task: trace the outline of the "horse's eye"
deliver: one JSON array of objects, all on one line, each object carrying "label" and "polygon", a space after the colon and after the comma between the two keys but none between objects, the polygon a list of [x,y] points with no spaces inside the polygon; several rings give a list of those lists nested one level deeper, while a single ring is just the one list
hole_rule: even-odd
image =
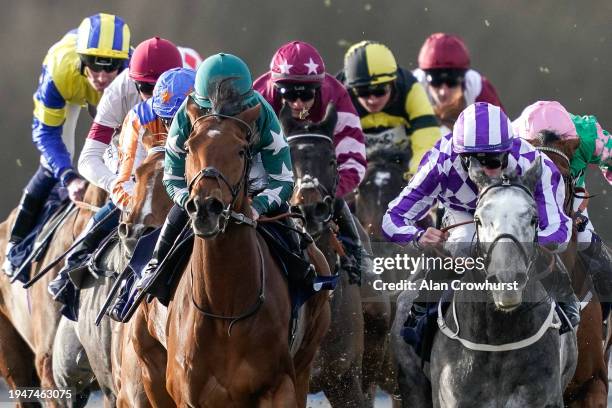
[{"label": "horse's eye", "polygon": [[480,218],[477,216],[474,217],[474,222],[477,226],[481,226],[482,224]]},{"label": "horse's eye", "polygon": [[238,153],[240,157],[244,157],[246,152],[243,148],[242,151],[241,149]]},{"label": "horse's eye", "polygon": [[538,217],[534,216],[535,217],[532,217],[531,221],[531,225],[535,225],[538,224]]}]

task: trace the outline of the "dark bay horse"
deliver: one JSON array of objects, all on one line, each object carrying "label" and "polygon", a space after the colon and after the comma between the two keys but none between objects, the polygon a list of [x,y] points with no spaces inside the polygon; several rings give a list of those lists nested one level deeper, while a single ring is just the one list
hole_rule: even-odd
[{"label": "dark bay horse", "polygon": [[[298,122],[293,119],[289,108],[285,105],[279,114],[283,129],[289,140],[296,183],[291,203],[295,208],[305,216],[307,230],[313,237],[317,246],[322,250],[332,271],[338,268],[341,245],[335,234],[335,225],[332,220],[332,204],[335,193],[338,172],[332,139],[337,116],[334,106],[330,103],[324,119],[320,123]],[[364,333],[362,307],[359,286],[350,283],[347,274],[343,273],[331,299],[332,318],[330,328],[323,341],[316,361],[311,382],[312,391],[324,391],[326,396],[333,406],[364,406],[365,402],[361,384],[362,357],[364,352],[363,333]]]},{"label": "dark bay horse", "polygon": [[[4,333],[0,339],[0,373],[11,387],[38,386],[49,388],[57,388],[54,380],[52,366],[53,343],[60,318],[59,304],[53,300],[47,291],[47,286],[64,264],[60,262],[36,284],[26,290],[19,283],[11,284],[4,273],[0,273],[0,332]],[[92,211],[85,209],[79,209],[68,216],[55,233],[49,248],[41,261],[32,264],[31,277],[69,248],[92,215]],[[102,205],[106,197],[105,192],[90,184],[84,198],[84,202],[95,207]],[[4,254],[4,248],[9,238],[10,228],[14,220],[15,212],[0,226],[0,253]],[[51,400],[49,405],[56,405]]]},{"label": "dark bay horse", "polygon": [[[409,151],[395,147],[376,149],[368,154],[368,166],[363,181],[359,186],[354,199],[355,214],[365,229],[371,242],[373,257],[395,257],[394,249],[382,235],[382,220],[389,203],[399,195],[406,183],[404,176],[411,156]],[[397,282],[403,277],[391,270],[386,270],[380,275],[371,274],[362,288],[362,294],[364,308],[365,340],[363,367],[363,378],[364,390],[370,395],[374,394],[376,384],[393,395],[398,393],[394,358],[389,347],[389,337],[395,311],[397,293],[375,291],[372,284],[375,279],[381,279],[385,282]]]},{"label": "dark bay horse", "polygon": [[[572,240],[566,251],[561,255],[564,263],[570,272],[575,293],[581,300],[590,297],[581,311],[581,322],[577,330],[578,358],[575,374],[565,390],[564,400],[567,407],[606,407],[608,392],[608,349],[610,345],[611,334],[609,329],[605,334],[602,325],[602,308],[596,294],[590,292],[588,273],[584,265],[577,256],[576,237],[577,232],[574,226]],[[580,143],[579,139],[562,140],[553,132],[545,131],[540,135],[540,139],[533,142],[537,149],[548,156],[555,164],[561,173],[565,182],[566,187],[564,209],[567,215],[573,218],[573,203],[576,192],[570,171],[570,163],[573,156]]]},{"label": "dark bay horse", "polygon": [[[327,293],[317,294],[304,305],[307,320],[304,340],[295,356],[291,356],[288,343],[290,308],[288,288],[280,267],[263,240],[249,224],[236,224],[227,218],[232,212],[252,216],[247,195],[247,180],[251,147],[258,141],[252,138],[251,127],[259,115],[262,106],[258,105],[239,114],[204,114],[193,101],[188,101],[187,110],[194,127],[186,146],[189,152],[186,160],[187,178],[192,181],[187,209],[196,236],[192,255],[167,310],[155,302],[140,307],[138,313],[146,314],[148,337],[131,338],[143,368],[143,375],[147,395],[154,384],[164,384],[159,377],[162,368],[168,396],[166,406],[173,403],[179,406],[286,407],[305,406],[311,364],[320,341],[328,325]],[[148,351],[159,352],[161,346],[167,349],[167,366],[160,368],[158,358],[153,362]],[[217,101],[215,111],[224,112],[223,101]],[[239,97],[228,91],[230,103]]]}]

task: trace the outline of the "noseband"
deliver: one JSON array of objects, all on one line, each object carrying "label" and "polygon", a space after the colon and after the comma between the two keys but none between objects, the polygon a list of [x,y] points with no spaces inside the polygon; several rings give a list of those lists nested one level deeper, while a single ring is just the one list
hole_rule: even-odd
[{"label": "noseband", "polygon": [[[482,243],[480,239],[479,229],[481,222],[479,218],[475,215],[474,220],[476,231],[477,243],[476,241],[477,248],[485,262],[485,269],[488,269],[491,259],[492,252],[501,239],[509,239],[519,248],[522,258],[527,268],[527,275],[529,273],[535,264],[537,257],[537,251],[530,257],[522,244],[513,234],[507,233],[503,233],[495,237],[493,241],[486,252],[482,254]],[[485,195],[495,188],[518,188],[525,192],[534,202],[535,200],[531,191],[521,184],[511,182],[507,177],[503,176],[501,181],[493,184],[485,188],[478,197],[477,207]],[[534,223],[534,238],[533,243],[537,243],[538,239],[537,231],[538,227],[537,216]]]},{"label": "noseband", "polygon": [[[295,188],[301,187],[305,185],[309,188],[311,186],[317,189],[322,197],[323,202],[327,202],[330,208],[330,212],[327,218],[322,221],[324,228],[311,236],[316,239],[317,239],[327,227],[333,215],[333,201],[338,180],[338,175],[336,171],[331,193],[316,177],[311,176],[310,174],[306,174],[302,177],[296,178]],[[333,139],[326,135],[315,133],[303,133],[289,136],[288,135],[287,140],[290,146],[293,143],[302,139],[321,139],[329,142],[330,146],[333,146]]]},{"label": "noseband", "polygon": [[[222,221],[220,228],[220,233],[225,231],[231,219],[238,224],[246,224],[255,227],[257,222],[242,213],[238,213],[234,211],[234,206],[238,197],[246,182],[250,168],[252,155],[251,144],[247,146],[242,174],[240,179],[236,184],[232,185],[225,175],[215,167],[209,166],[202,169],[192,178],[188,185],[188,191],[191,192],[195,184],[199,182],[203,178],[214,178],[219,185],[224,184],[229,188],[232,197],[230,202],[223,211],[221,215]],[[215,117],[234,120],[247,129],[247,139],[249,143],[254,132],[254,128],[242,119],[232,116],[216,113],[210,113],[198,117],[192,124],[193,129],[197,122],[206,118]]]}]

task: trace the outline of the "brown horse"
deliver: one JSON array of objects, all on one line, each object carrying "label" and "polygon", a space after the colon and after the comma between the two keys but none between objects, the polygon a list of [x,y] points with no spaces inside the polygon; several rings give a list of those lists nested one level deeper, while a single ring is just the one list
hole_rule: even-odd
[{"label": "brown horse", "polygon": [[[163,224],[172,203],[162,183],[164,151],[150,149],[155,146],[148,146],[146,140],[142,140],[150,153],[136,171],[135,194],[132,201],[133,205],[130,212],[124,215],[123,221],[119,227],[119,234],[121,243],[125,250],[131,253],[140,237],[147,232]],[[111,352],[113,377],[118,407],[151,407],[145,388],[142,369],[136,353],[135,342],[141,346],[145,340],[153,341],[147,329],[147,314],[143,312],[148,310],[148,305],[144,305],[132,318],[128,324],[111,323],[113,333]],[[165,349],[154,342],[159,348],[152,350],[142,349],[138,350],[150,360],[155,360],[154,366],[162,372],[153,377],[163,380],[155,386],[165,390],[165,377],[166,355]],[[155,394],[155,389],[148,389],[151,395]],[[156,397],[152,401],[159,401]]]},{"label": "brown horse", "polygon": [[[52,352],[55,335],[60,317],[59,306],[47,293],[47,285],[57,274],[63,264],[59,263],[36,284],[29,289],[23,289],[18,283],[11,284],[5,274],[0,273],[0,341],[0,373],[6,380],[10,387],[40,386],[46,388],[57,388],[53,379],[52,362]],[[49,248],[41,261],[32,264],[31,270],[32,276],[69,248],[92,215],[91,210],[81,209],[70,214],[56,232]],[[104,201],[106,193],[90,184],[85,195],[84,201],[94,206],[100,206]],[[4,249],[9,238],[10,230],[16,211],[0,226],[0,253],[4,254]],[[56,405],[50,400],[49,405]]]},{"label": "brown horse", "polygon": [[[227,207],[250,218],[250,206],[246,193],[248,158],[247,152],[253,143],[247,130],[259,115],[260,104],[232,118],[215,115],[200,117],[202,111],[190,100],[187,109],[194,128],[188,143],[187,174],[189,179],[201,174],[193,183],[187,208],[196,234],[193,253],[167,310],[157,302],[141,306],[134,317],[135,335],[130,337],[143,368],[144,387],[154,405],[223,406],[233,407],[256,406],[305,406],[311,364],[320,340],[328,326],[327,292],[318,294],[304,305],[306,320],[304,341],[292,359],[288,342],[290,311],[289,293],[282,271],[262,238],[247,224],[224,223],[221,219],[222,210]],[[220,178],[208,177],[212,168],[226,179],[227,185]],[[165,347],[170,358],[164,364]]]},{"label": "brown horse", "polygon": [[[594,293],[593,297],[581,311],[581,321],[577,332],[578,358],[576,370],[564,393],[564,400],[567,407],[606,407],[608,390],[608,349],[610,345],[610,330],[604,335],[602,324],[602,313],[601,304]],[[542,143],[533,143],[553,161],[563,176],[566,188],[566,201],[563,208],[568,216],[573,217],[573,202],[575,191],[571,180],[570,167],[570,161],[580,142],[578,139],[566,140],[559,140],[552,132],[542,132]],[[562,255],[563,262],[571,273],[572,283],[575,292],[580,299],[584,299],[590,290],[589,285],[590,280],[584,265],[577,259],[576,236],[577,232],[574,226],[571,243]]]},{"label": "brown horse", "polygon": [[[337,117],[335,108],[330,104],[321,123],[298,122],[293,120],[290,109],[285,104],[280,113],[280,120],[290,143],[294,176],[296,184],[291,201],[292,206],[304,215],[308,232],[315,238],[316,245],[322,250],[332,270],[337,269],[339,263],[338,258],[343,250],[335,233],[336,226],[332,219],[332,203],[335,192],[335,180],[338,173],[332,139]],[[315,362],[311,384],[313,391],[323,391],[330,402],[334,407],[349,406],[365,406],[365,400],[361,385],[362,358],[364,353],[364,330],[361,300],[359,286],[350,283],[347,273],[341,273],[340,279],[331,299],[332,321],[328,332],[323,340],[319,353]]]}]

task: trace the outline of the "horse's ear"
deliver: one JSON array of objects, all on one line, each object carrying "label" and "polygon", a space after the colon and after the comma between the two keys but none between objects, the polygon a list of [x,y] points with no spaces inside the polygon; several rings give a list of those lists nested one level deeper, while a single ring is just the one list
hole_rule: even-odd
[{"label": "horse's ear", "polygon": [[259,102],[258,104],[240,113],[237,117],[250,125],[254,123],[259,117],[261,109],[261,105]]},{"label": "horse's ear", "polygon": [[521,183],[531,191],[534,192],[537,184],[541,179],[542,173],[542,156],[538,156],[535,161],[535,162],[525,173],[520,179]]},{"label": "horse's ear", "polygon": [[292,114],[292,110],[288,103],[284,103],[279,113],[279,120],[285,134],[291,134],[294,127],[296,121],[293,118]]},{"label": "horse's ear", "polygon": [[338,117],[337,111],[333,102],[328,104],[325,115],[323,119],[319,124],[319,126],[325,135],[333,136]]},{"label": "horse's ear", "polygon": [[481,190],[483,189],[491,183],[491,178],[486,175],[480,163],[477,159],[473,157],[469,157],[469,168],[468,173],[470,178],[477,186]]},{"label": "horse's ear", "polygon": [[193,124],[195,121],[200,115],[201,109],[193,99],[190,95],[188,99],[186,106],[186,112],[189,118],[191,124]]}]

